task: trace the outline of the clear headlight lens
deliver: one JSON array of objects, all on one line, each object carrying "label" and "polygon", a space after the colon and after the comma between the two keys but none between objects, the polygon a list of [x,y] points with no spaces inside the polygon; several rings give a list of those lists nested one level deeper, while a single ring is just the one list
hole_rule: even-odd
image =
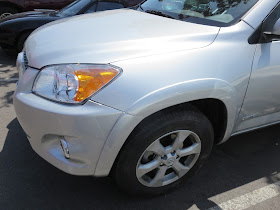
[{"label": "clear headlight lens", "polygon": [[66,65],[61,65],[51,66],[47,67],[40,71],[34,83],[33,88],[33,92],[36,94],[49,99],[61,102],[72,103],[80,103],[82,102],[111,81],[120,73],[120,70],[109,65],[100,65],[78,64],[70,64]]}]

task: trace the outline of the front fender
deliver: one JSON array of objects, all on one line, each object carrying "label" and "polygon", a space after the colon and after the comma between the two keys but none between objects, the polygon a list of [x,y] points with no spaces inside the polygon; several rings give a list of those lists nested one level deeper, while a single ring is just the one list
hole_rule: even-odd
[{"label": "front fender", "polygon": [[227,82],[223,80],[210,78],[206,78],[204,79],[198,79],[179,83],[159,89],[146,95],[138,100],[123,113],[116,123],[107,139],[97,165],[95,172],[95,176],[103,176],[108,175],[115,160],[124,143],[136,126],[144,119],[154,113],[166,108],[183,103],[208,98],[217,99],[223,102],[226,107],[228,116],[227,127],[224,138],[223,138],[222,142],[226,141],[230,136],[232,132],[237,116],[238,109],[237,104],[237,90]]}]

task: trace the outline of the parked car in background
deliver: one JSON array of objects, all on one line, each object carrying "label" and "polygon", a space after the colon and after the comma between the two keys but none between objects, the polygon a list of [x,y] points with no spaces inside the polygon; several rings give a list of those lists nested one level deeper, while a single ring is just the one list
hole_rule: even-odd
[{"label": "parked car in background", "polygon": [[0,0],[0,19],[12,14],[28,11],[36,9],[60,9],[64,7],[74,1],[75,0]]},{"label": "parked car in background", "polygon": [[47,11],[49,10],[27,12],[14,15],[5,18],[1,21],[0,19],[0,45],[3,50],[9,53],[18,52],[22,50],[24,43],[28,36],[37,28],[49,22],[68,17],[76,15],[108,10],[124,8],[133,6],[140,3],[143,0],[136,0],[132,1],[128,0],[78,0],[59,11]]},{"label": "parked car in background", "polygon": [[280,122],[280,58],[280,0],[162,0],[148,0],[140,4],[138,10],[124,9],[84,15],[50,23],[35,31],[27,40],[23,52],[19,54],[17,64],[20,77],[14,96],[14,105],[18,119],[34,150],[47,161],[65,172],[76,175],[105,176],[111,174],[120,188],[129,192],[147,194],[155,194],[164,193],[177,186],[182,186],[183,182],[196,174],[210,155],[213,145],[223,143],[233,136]]}]

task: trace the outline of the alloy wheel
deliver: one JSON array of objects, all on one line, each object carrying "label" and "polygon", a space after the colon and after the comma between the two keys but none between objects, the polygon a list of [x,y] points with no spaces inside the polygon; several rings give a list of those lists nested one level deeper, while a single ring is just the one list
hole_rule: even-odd
[{"label": "alloy wheel", "polygon": [[187,130],[177,130],[162,136],[153,142],[143,153],[139,159],[137,164],[136,171],[136,175],[139,182],[144,185],[150,187],[159,187],[167,185],[172,183],[184,176],[193,166],[197,161],[201,151],[201,143],[200,139],[197,134],[191,131]]}]

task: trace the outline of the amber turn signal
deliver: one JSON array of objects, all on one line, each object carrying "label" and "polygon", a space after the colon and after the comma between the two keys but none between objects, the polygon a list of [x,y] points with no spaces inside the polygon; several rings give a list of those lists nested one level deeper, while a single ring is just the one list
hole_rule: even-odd
[{"label": "amber turn signal", "polygon": [[74,100],[79,102],[84,100],[97,91],[112,80],[118,73],[118,71],[112,68],[107,68],[109,69],[104,68],[106,69],[80,69],[74,72],[78,79],[78,87],[77,94]]}]

